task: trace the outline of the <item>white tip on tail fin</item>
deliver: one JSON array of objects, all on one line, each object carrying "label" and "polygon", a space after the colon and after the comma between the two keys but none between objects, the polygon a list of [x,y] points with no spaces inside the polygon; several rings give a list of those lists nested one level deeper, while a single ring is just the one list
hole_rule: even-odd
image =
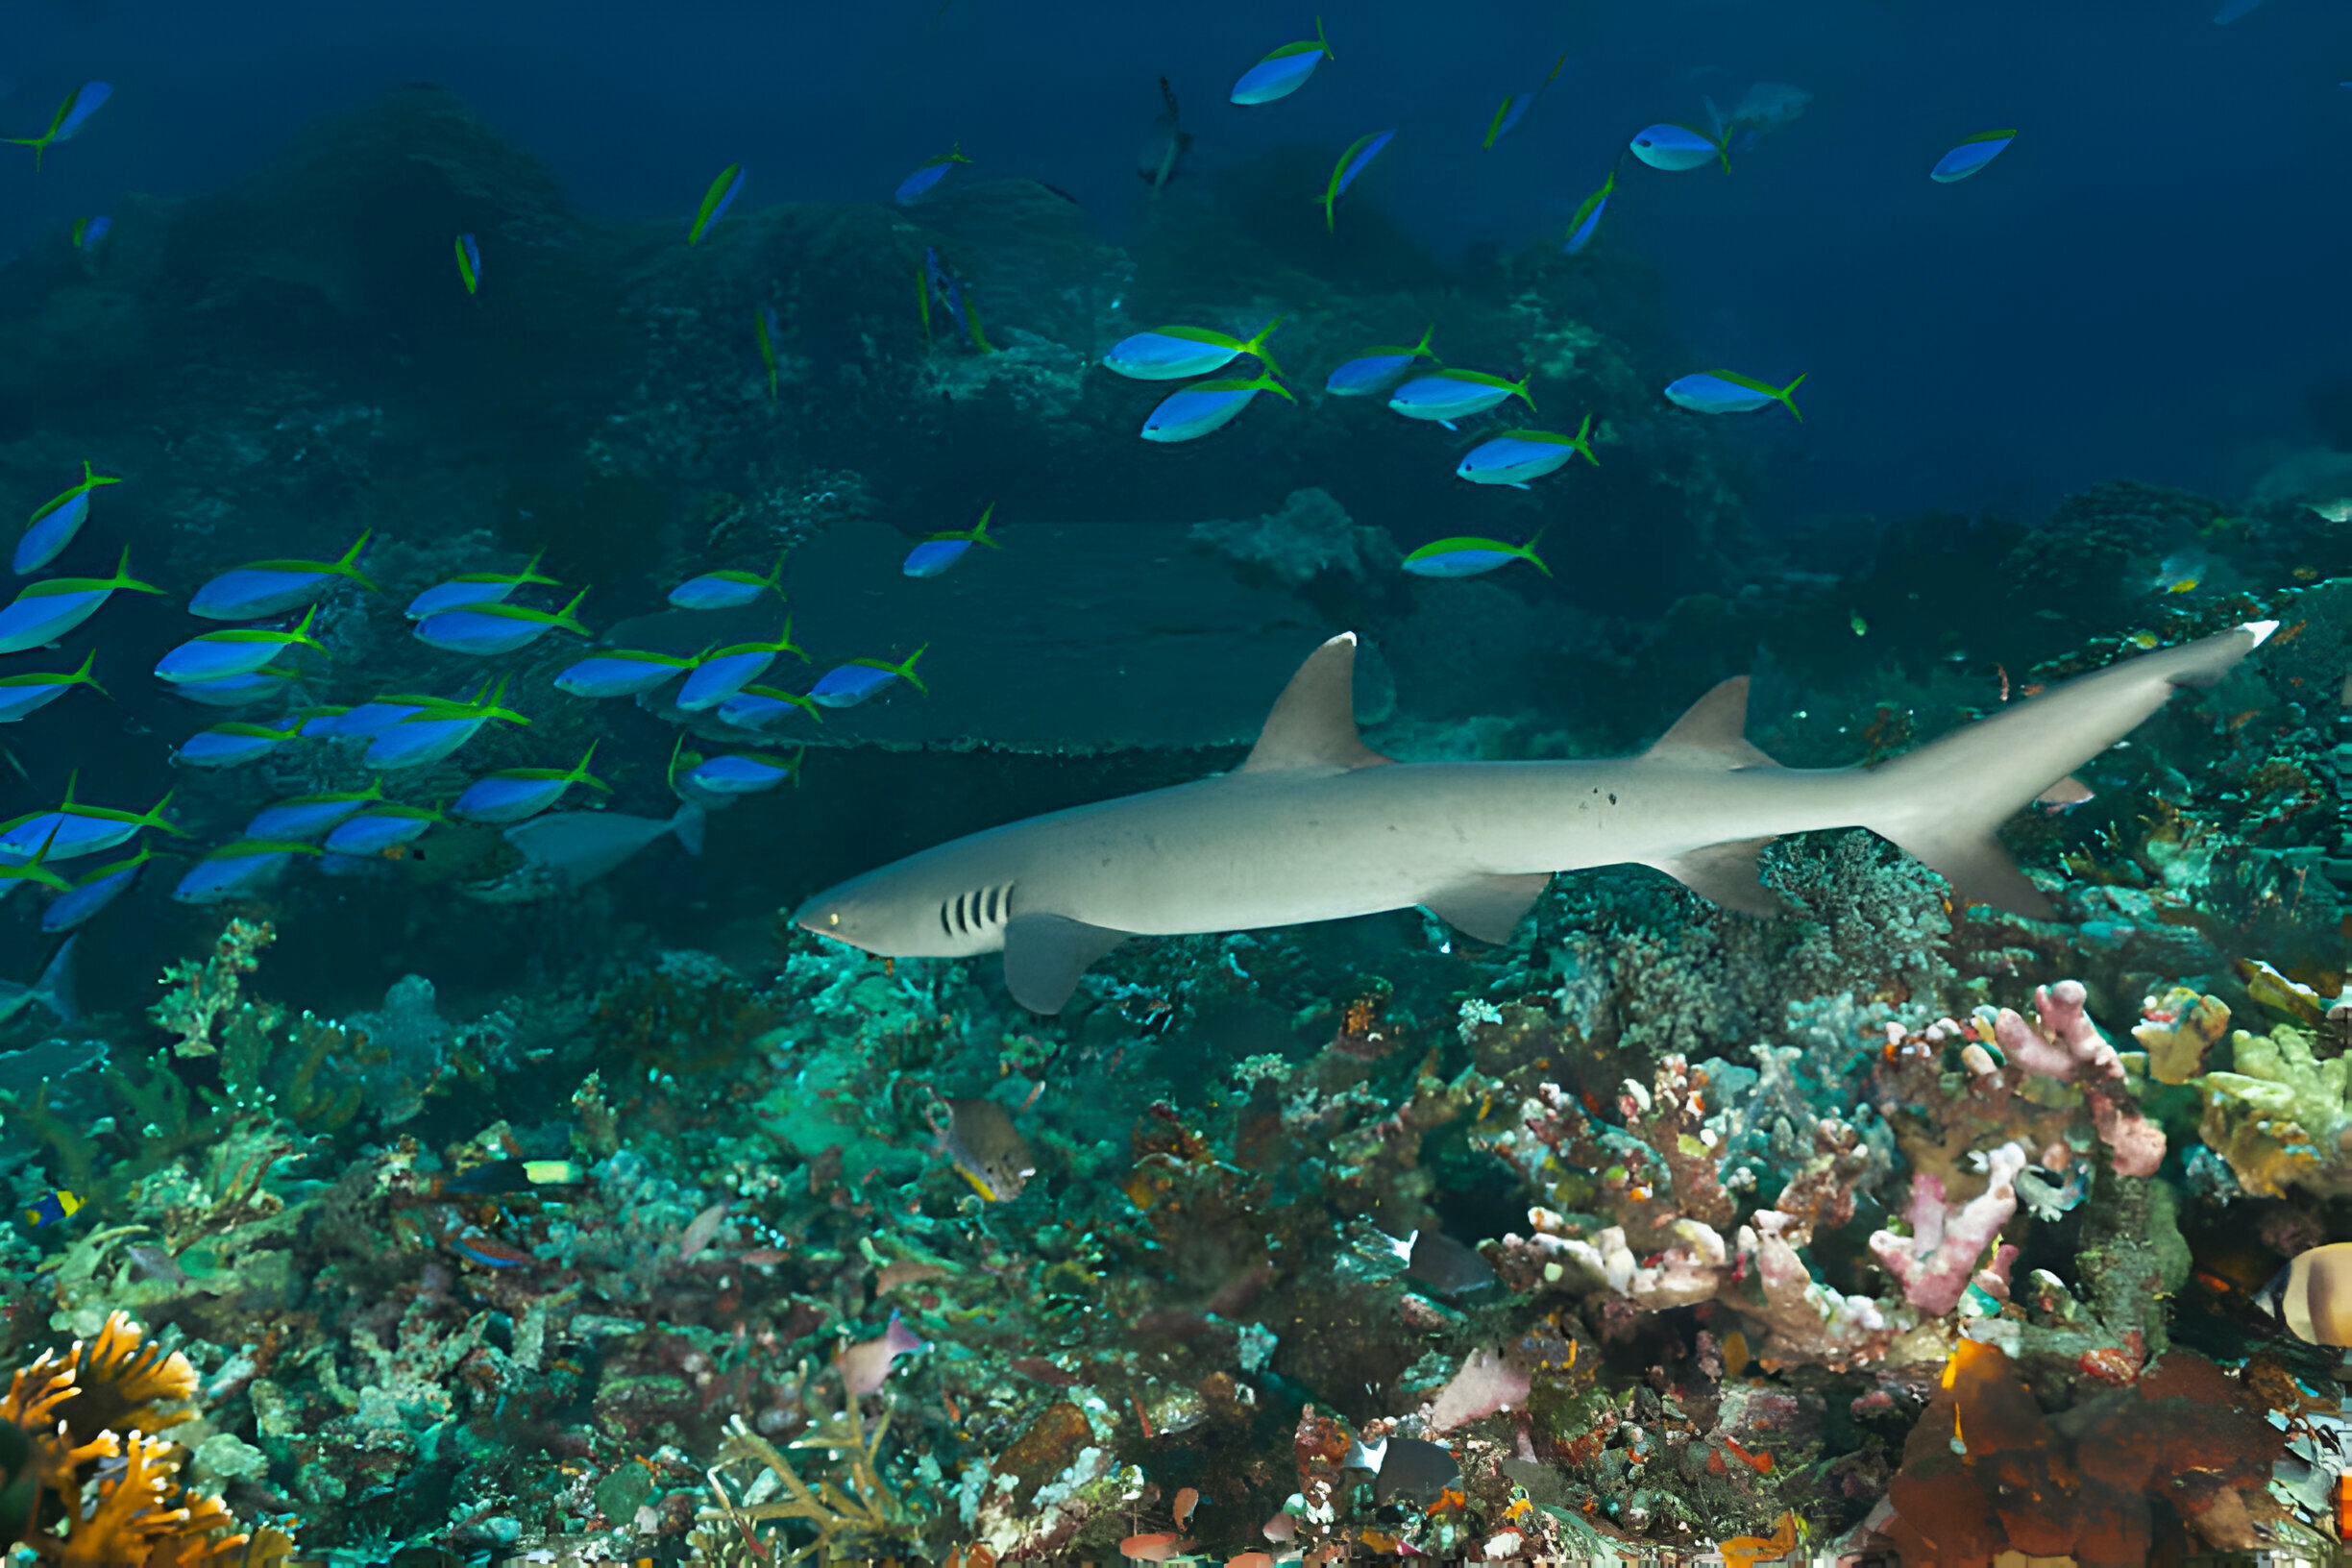
[{"label": "white tip on tail fin", "polygon": [[2055,914],[2046,897],[2021,873],[1995,836],[2000,824],[2162,708],[2177,689],[2214,686],[2268,635],[2275,623],[2253,623],[2193,643],[2139,655],[2066,682],[1885,764],[1872,775],[1879,796],[1863,819],[1865,825],[1899,845],[1947,878],[1958,902],[1980,902],[2046,919]]},{"label": "white tip on tail fin", "polygon": [[2238,629],[2253,634],[2253,647],[2260,647],[2278,627],[2279,622],[2274,619],[2242,624]]}]

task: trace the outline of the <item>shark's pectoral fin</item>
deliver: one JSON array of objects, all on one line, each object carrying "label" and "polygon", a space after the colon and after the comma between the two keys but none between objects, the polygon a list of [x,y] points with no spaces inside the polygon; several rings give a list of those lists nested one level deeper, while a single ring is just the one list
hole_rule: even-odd
[{"label": "shark's pectoral fin", "polygon": [[1498,945],[1508,942],[1519,923],[1551,880],[1551,873],[1476,875],[1422,897],[1421,906],[1453,927],[1479,941]]},{"label": "shark's pectoral fin", "polygon": [[1945,823],[1886,833],[1899,846],[1948,881],[1954,905],[1984,904],[2038,919],[2054,919],[2058,916],[2050,901],[2018,868],[2008,851],[1989,834],[1968,823]]},{"label": "shark's pectoral fin", "polygon": [[1715,844],[1655,864],[1657,868],[1713,902],[1732,910],[1759,916],[1781,916],[1788,910],[1778,894],[1761,882],[1757,855],[1773,839],[1769,837]]},{"label": "shark's pectoral fin", "polygon": [[1016,915],[1005,926],[1003,966],[1006,982],[1015,1000],[1030,1012],[1051,1015],[1061,1011],[1088,968],[1130,936],[1053,914]]}]

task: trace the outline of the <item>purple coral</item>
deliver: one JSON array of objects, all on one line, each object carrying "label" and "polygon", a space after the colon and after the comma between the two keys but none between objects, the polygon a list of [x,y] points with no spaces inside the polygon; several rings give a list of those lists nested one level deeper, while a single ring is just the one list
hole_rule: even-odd
[{"label": "purple coral", "polygon": [[2090,1102],[2097,1134],[2113,1152],[2115,1167],[2120,1175],[2151,1177],[2162,1164],[2167,1146],[2164,1132],[2144,1116],[2135,1103],[2120,1091],[2125,1072],[2117,1052],[2087,1017],[2085,987],[2068,979],[2055,986],[2037,988],[2034,1000],[2040,1027],[2029,1024],[2015,1010],[2001,1009],[1995,1021],[1995,1040],[2011,1061],[2028,1072],[2080,1085]]},{"label": "purple coral", "polygon": [[[2029,1161],[2029,1152],[2021,1142],[2011,1142],[1990,1151],[1986,1191],[1956,1209],[1948,1207],[1941,1178],[1927,1172],[1915,1173],[1909,1217],[1913,1233],[1906,1237],[1883,1229],[1873,1234],[1869,1245],[1880,1263],[1903,1285],[1907,1303],[1937,1317],[1955,1310],[1986,1251],[2014,1214],[2018,1204],[2014,1180]],[[1990,1269],[2002,1284],[2016,1248],[2001,1248]]]}]

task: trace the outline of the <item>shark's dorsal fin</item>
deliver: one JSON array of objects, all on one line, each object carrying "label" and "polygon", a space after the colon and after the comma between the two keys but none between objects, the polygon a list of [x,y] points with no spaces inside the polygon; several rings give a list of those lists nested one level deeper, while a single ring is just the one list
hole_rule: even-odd
[{"label": "shark's dorsal fin", "polygon": [[1363,745],[1359,735],[1353,711],[1353,661],[1358,640],[1352,631],[1329,639],[1299,668],[1277,700],[1253,749],[1238,772],[1310,768],[1356,769],[1391,762]]},{"label": "shark's dorsal fin", "polygon": [[1708,763],[1727,769],[1779,766],[1765,753],[1746,741],[1744,734],[1750,681],[1745,675],[1723,681],[1696,701],[1644,755],[1651,759],[1693,763]]}]

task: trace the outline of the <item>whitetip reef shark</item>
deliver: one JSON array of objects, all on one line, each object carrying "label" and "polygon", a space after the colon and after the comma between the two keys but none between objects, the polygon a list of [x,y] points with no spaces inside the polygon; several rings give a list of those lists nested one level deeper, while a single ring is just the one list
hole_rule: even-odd
[{"label": "whitetip reef shark", "polygon": [[1034,1013],[1058,1013],[1091,964],[1130,936],[1213,933],[1340,919],[1418,906],[1478,941],[1505,943],[1556,872],[1629,862],[1654,867],[1721,905],[1754,914],[1782,913],[1779,897],[1758,879],[1757,852],[1781,834],[1866,827],[1909,852],[1949,881],[1955,898],[2047,919],[2053,910],[1996,841],[1998,825],[2161,708],[2176,689],[2214,685],[2276,628],[2258,621],[2076,677],[1872,769],[1787,770],[1744,740],[1748,679],[1720,683],[1639,756],[1591,761],[1394,763],[1362,744],[1352,712],[1354,632],[1326,641],[1291,677],[1244,764],[1228,774],[1042,815],[958,839],[845,882],[806,901],[792,917],[799,927],[882,956],[968,958],[999,950],[1012,996]]}]

